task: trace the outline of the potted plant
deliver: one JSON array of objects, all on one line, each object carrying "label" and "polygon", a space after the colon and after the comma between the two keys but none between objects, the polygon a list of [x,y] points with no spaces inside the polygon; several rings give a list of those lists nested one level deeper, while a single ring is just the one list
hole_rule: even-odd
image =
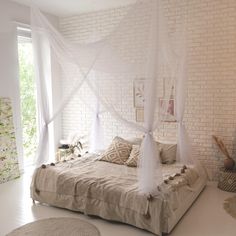
[{"label": "potted plant", "polygon": [[77,140],[75,141],[70,144],[69,143],[69,148],[71,153],[77,155],[77,156],[81,156],[80,153],[82,149],[83,149],[82,144],[79,140]]},{"label": "potted plant", "polygon": [[235,161],[231,158],[227,149],[225,145],[222,140],[218,137],[214,135],[212,137],[215,142],[217,145],[220,151],[224,154],[225,158],[224,161],[224,165],[225,169],[229,170],[233,170],[235,165]]}]

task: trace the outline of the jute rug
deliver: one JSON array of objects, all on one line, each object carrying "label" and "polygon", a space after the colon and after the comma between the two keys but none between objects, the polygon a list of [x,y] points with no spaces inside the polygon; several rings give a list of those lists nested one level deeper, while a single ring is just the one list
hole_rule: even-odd
[{"label": "jute rug", "polygon": [[59,218],[50,218],[36,221],[25,225],[17,229],[6,235],[7,236],[41,236],[100,236],[100,233],[98,229],[93,225],[87,222],[81,220],[77,218],[61,217]]},{"label": "jute rug", "polygon": [[225,200],[224,204],[224,208],[228,214],[229,214],[234,218],[236,219],[236,196],[232,197],[231,197]]}]

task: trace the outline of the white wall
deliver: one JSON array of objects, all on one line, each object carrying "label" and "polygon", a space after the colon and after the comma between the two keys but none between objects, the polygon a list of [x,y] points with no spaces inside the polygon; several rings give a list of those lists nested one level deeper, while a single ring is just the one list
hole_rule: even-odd
[{"label": "white wall", "polygon": [[[195,155],[205,166],[209,175],[210,179],[216,179],[218,174],[218,169],[222,164],[223,157],[218,151],[212,140],[211,134],[220,135],[224,140],[231,153],[233,153],[235,159],[236,147],[236,136],[235,132],[236,122],[236,69],[236,0],[230,0],[224,1],[218,0],[163,0],[170,30],[174,29],[179,20],[186,18],[187,37],[189,80],[188,99],[185,119],[188,130],[194,142]],[[88,41],[95,35],[99,37],[105,36],[109,34],[125,12],[127,8],[120,8],[103,11],[84,14],[77,16],[60,18],[60,28],[63,34],[71,40],[75,41],[84,42]],[[63,133],[65,136],[74,130],[81,132],[88,132],[91,122],[91,118],[89,111],[77,96],[69,105],[66,111],[63,115]],[[128,134],[137,135],[117,122],[111,122],[110,116],[106,115],[103,120],[108,126],[107,132],[109,137],[116,135],[118,128],[125,136]],[[163,129],[159,130],[159,135],[167,139],[174,140],[176,136],[176,124],[163,124]],[[82,96],[86,99],[88,95],[86,91],[81,91]],[[130,108],[127,112],[134,117],[134,111]],[[79,117],[80,123],[74,118]],[[164,133],[164,127],[169,131]],[[128,101],[133,99],[127,97]]]},{"label": "white wall", "polygon": [[[22,131],[21,127],[20,104],[19,84],[18,69],[17,43],[16,25],[14,21],[26,24],[30,24],[30,9],[25,6],[5,0],[0,0],[0,96],[10,97],[12,99],[13,105],[14,122],[16,133],[17,146],[18,156],[21,169],[22,167],[22,156],[23,158],[22,149]],[[49,16],[50,21],[55,25],[57,25],[57,17]]]}]

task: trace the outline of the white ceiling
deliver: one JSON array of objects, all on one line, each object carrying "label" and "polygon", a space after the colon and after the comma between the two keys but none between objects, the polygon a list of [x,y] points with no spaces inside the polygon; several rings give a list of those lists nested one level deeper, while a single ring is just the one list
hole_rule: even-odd
[{"label": "white ceiling", "polygon": [[[116,8],[116,7],[128,5],[133,3],[137,1],[135,0],[40,0],[34,1],[40,8],[40,9],[48,13],[50,13],[57,16],[66,16],[74,14],[79,14],[87,12],[103,10],[111,8]],[[13,1],[21,4],[30,6],[31,0],[11,0]]]}]

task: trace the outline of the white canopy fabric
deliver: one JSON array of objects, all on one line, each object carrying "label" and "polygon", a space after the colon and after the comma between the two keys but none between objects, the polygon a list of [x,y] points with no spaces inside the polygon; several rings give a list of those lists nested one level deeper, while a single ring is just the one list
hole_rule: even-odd
[{"label": "white canopy fabric", "polygon": [[[94,112],[94,120],[91,135],[92,139],[90,150],[94,151],[99,149],[102,144],[102,130],[100,121],[102,113],[107,112],[115,119],[131,128],[142,132],[144,137],[141,147],[141,157],[139,165],[139,173],[140,193],[150,193],[156,190],[156,186],[163,182],[160,162],[158,157],[159,153],[152,134],[168,114],[169,100],[173,94],[173,87],[176,103],[176,119],[179,124],[178,159],[185,163],[189,162],[191,146],[183,120],[185,108],[185,100],[187,88],[187,73],[185,61],[185,43],[183,30],[174,36],[170,37],[160,0],[138,0],[135,4],[129,7],[126,14],[118,25],[108,36],[101,40],[83,45],[75,40],[69,40],[50,24],[45,16],[36,6],[32,6],[31,17],[32,40],[34,48],[36,76],[38,91],[40,118],[40,135],[39,146],[36,161],[38,166],[49,159],[48,148],[49,137],[48,126],[63,110],[75,95],[84,87],[88,87],[94,96],[94,103],[91,107]],[[71,84],[71,88],[63,90],[63,100],[52,115],[49,104],[50,58],[50,53],[54,55],[61,70],[61,76]],[[144,85],[144,124],[136,123],[127,113],[127,94],[132,92],[133,81],[142,78]],[[183,43],[174,43],[177,36],[179,41]],[[168,102],[159,103],[160,98]]]}]

